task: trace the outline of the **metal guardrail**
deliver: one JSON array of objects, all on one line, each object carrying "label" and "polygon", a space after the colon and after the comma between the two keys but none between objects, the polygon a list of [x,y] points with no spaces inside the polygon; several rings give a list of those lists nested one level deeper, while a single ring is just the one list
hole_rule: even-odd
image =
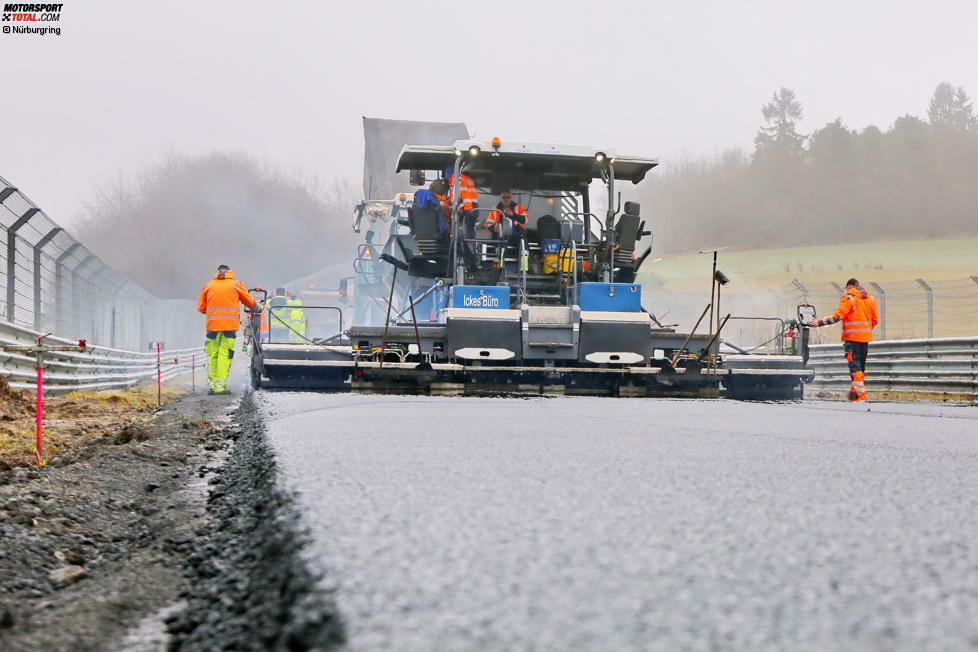
[{"label": "metal guardrail", "polygon": [[[911,398],[964,401],[978,401],[978,337],[919,339],[878,341],[870,344],[866,373],[866,385],[870,394],[890,393],[894,399],[904,394]],[[845,390],[849,386],[850,378],[841,343],[810,346],[809,365],[815,372],[815,377],[811,384],[814,389]]]},{"label": "metal guardrail", "polygon": [[[157,353],[136,352],[94,345],[89,352],[63,351],[48,353],[44,362],[45,396],[54,396],[74,391],[101,391],[131,387],[141,382],[155,381],[157,370]],[[0,351],[0,375],[5,376],[12,388],[35,391],[36,361],[34,355]],[[191,372],[194,358],[197,368],[206,368],[206,358],[201,347],[163,351],[161,369],[163,381]],[[0,345],[35,344],[40,333],[9,322],[0,322]],[[77,341],[49,335],[45,341],[49,343],[76,345]]]}]

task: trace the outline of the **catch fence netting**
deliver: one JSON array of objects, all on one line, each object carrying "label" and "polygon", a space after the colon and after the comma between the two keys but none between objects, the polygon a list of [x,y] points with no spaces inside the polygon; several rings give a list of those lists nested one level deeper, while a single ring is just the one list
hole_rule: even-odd
[{"label": "catch fence netting", "polygon": [[52,333],[70,339],[85,339],[93,345],[136,351],[148,351],[152,342],[162,342],[165,348],[174,349],[199,344],[201,325],[192,300],[161,300],[117,273],[51,218],[12,183],[0,176],[0,320],[43,333]]}]

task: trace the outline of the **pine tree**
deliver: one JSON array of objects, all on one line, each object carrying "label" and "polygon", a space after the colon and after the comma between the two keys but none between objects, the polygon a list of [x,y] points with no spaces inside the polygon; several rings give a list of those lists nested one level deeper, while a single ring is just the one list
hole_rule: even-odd
[{"label": "pine tree", "polygon": [[790,157],[800,157],[804,149],[805,137],[796,131],[796,122],[803,117],[802,106],[791,89],[783,87],[772,95],[771,100],[761,108],[765,123],[759,130],[755,138],[755,159],[772,154]]}]

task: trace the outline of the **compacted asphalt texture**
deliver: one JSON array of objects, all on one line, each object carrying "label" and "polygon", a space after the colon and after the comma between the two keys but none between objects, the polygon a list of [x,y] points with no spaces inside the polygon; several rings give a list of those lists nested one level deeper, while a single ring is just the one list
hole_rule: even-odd
[{"label": "compacted asphalt texture", "polygon": [[305,554],[335,597],[351,650],[539,650],[953,650],[978,648],[978,408],[931,405],[808,403],[740,403],[731,401],[583,398],[462,398],[258,392],[257,399],[286,489],[292,490],[314,541]]}]

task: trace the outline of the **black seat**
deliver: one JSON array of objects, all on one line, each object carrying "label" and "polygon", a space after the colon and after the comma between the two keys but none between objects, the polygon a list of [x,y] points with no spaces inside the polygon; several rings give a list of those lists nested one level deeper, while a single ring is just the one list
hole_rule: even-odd
[{"label": "black seat", "polygon": [[635,262],[633,258],[636,244],[640,237],[641,219],[639,213],[640,208],[638,202],[625,202],[624,212],[618,219],[615,225],[615,242],[618,246],[615,251],[614,264],[618,270],[615,274],[616,281],[628,283],[633,282],[635,277]]},{"label": "black seat", "polygon": [[417,276],[429,278],[442,277],[447,275],[450,242],[448,238],[439,238],[438,224],[441,218],[438,208],[432,207],[424,210],[413,206],[408,208],[408,218],[412,236],[417,244],[418,251],[409,260],[409,273],[413,276]]},{"label": "black seat", "polygon": [[547,239],[561,239],[561,231],[559,223],[552,215],[543,215],[537,219],[536,226],[536,230],[541,241]]}]

